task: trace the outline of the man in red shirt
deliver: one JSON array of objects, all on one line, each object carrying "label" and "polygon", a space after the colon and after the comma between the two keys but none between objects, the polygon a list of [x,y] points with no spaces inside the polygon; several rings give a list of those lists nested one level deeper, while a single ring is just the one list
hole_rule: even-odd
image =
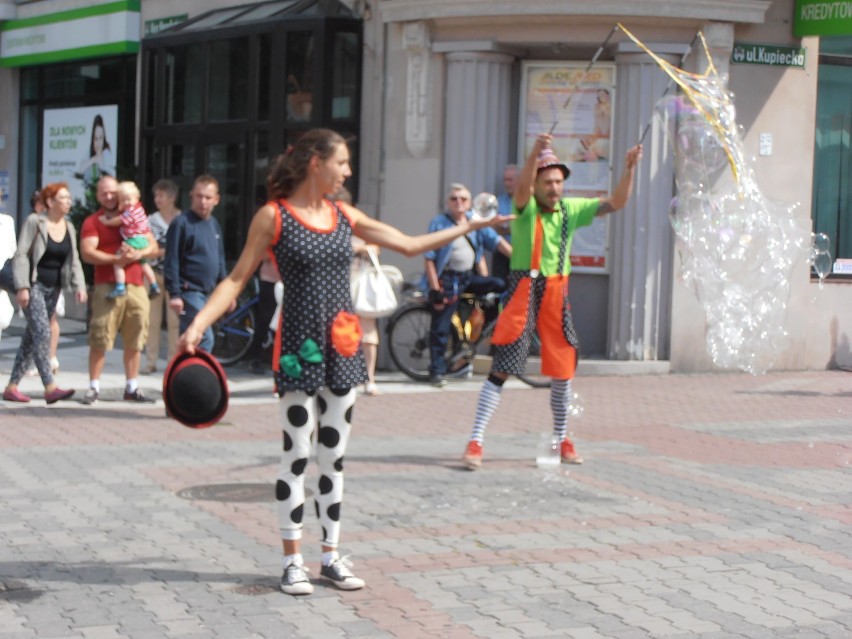
[{"label": "man in red shirt", "polygon": [[[117,194],[117,181],[112,176],[104,176],[98,181],[96,197],[102,208],[85,219],[81,228],[80,252],[82,260],[94,266],[94,290],[91,296],[91,316],[89,324],[89,365],[90,387],[82,403],[93,404],[99,399],[100,377],[104,366],[106,352],[112,349],[117,332],[121,331],[123,346],[123,357],[126,379],[124,399],[128,401],[148,403],[153,401],[142,394],[137,381],[141,360],[141,353],[147,341],[149,310],[149,301],[139,260],[154,257],[158,251],[158,245],[150,231],[147,232],[148,246],[144,249],[135,249],[122,242],[119,227],[107,227],[98,218],[103,215],[108,219],[120,215]],[[124,265],[128,295],[114,299],[107,298],[115,283],[114,264]]]}]

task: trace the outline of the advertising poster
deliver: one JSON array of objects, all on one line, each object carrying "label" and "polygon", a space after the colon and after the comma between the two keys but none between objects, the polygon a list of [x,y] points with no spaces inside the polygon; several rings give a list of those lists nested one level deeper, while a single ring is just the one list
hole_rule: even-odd
[{"label": "advertising poster", "polygon": [[104,174],[116,176],[116,155],[118,105],[99,105],[101,106],[55,109],[44,110],[42,169],[42,185],[57,182],[67,182],[74,202],[92,209],[97,180]]},{"label": "advertising poster", "polygon": [[[611,187],[611,135],[615,80],[615,66],[610,64],[598,64],[586,72],[587,63],[526,62],[523,69],[520,137],[519,146],[523,159],[530,152],[537,136],[542,133],[551,133],[553,137],[553,148],[557,156],[570,167],[571,174],[565,185],[565,196],[598,197],[609,195]],[[574,236],[570,258],[573,272],[607,273],[608,229],[607,217],[600,217],[590,226],[579,229]]]}]

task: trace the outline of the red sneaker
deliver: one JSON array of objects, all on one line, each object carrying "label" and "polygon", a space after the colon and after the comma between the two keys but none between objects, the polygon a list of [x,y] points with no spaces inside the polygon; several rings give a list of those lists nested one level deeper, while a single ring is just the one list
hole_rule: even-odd
[{"label": "red sneaker", "polygon": [[2,397],[4,401],[26,403],[31,401],[30,397],[20,392],[17,388],[13,389],[6,388],[3,393]]},{"label": "red sneaker", "polygon": [[567,438],[560,443],[560,450],[561,462],[568,464],[582,464],[584,460],[576,452],[573,443],[570,439]]},{"label": "red sneaker", "polygon": [[475,470],[481,467],[482,463],[482,444],[474,440],[473,440],[468,442],[467,447],[463,456],[462,459],[463,464],[470,470]]}]

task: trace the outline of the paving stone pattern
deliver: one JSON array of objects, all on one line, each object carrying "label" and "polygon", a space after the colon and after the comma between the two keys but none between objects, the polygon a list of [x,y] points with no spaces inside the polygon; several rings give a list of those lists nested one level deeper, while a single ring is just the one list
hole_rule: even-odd
[{"label": "paving stone pattern", "polygon": [[[276,402],[265,393],[237,392],[224,424],[196,432],[164,419],[162,402],[146,408],[109,400],[88,408],[71,401],[53,406],[0,404],[0,636],[4,638],[172,638],[334,637],[498,639],[545,637],[597,639],[846,638],[852,634],[852,373],[833,372],[798,373],[589,377],[574,382],[585,410],[571,425],[585,464],[550,472],[534,467],[536,438],[550,428],[547,390],[508,389],[485,440],[485,463],[479,472],[464,471],[458,463],[474,411],[477,386],[445,393],[419,386],[358,400],[349,452],[342,548],[369,587],[359,592],[339,592],[319,578],[318,528],[312,507],[306,509],[304,552],[316,589],[312,596],[296,598],[278,592],[281,564],[272,487],[281,443]],[[311,464],[309,486],[317,480]]]}]

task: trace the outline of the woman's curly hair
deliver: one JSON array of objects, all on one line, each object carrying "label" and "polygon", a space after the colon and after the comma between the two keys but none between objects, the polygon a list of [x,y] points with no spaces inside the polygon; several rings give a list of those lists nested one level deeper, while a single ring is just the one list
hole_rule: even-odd
[{"label": "woman's curly hair", "polygon": [[339,145],[346,144],[346,140],[339,134],[329,129],[319,128],[308,131],[283,153],[277,157],[270,169],[267,181],[267,191],[269,200],[275,200],[288,197],[294,192],[298,185],[306,179],[309,162],[313,156],[318,156],[323,162],[333,155]]}]

